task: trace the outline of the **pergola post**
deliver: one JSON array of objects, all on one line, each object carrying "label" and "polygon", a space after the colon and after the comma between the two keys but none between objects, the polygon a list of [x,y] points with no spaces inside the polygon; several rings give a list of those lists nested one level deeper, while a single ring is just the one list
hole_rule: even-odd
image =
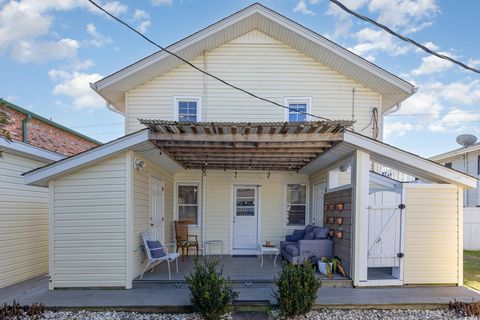
[{"label": "pergola post", "polygon": [[353,210],[352,214],[353,218],[353,233],[354,237],[353,248],[353,266],[352,279],[355,286],[361,285],[361,283],[367,281],[368,261],[368,217],[369,195],[370,154],[364,151],[357,149],[354,154],[353,187]]}]

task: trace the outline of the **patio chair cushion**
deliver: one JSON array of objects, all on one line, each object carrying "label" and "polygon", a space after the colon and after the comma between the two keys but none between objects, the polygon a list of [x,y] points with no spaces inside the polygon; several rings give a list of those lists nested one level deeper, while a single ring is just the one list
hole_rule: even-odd
[{"label": "patio chair cushion", "polygon": [[281,249],[285,249],[288,245],[297,245],[297,241],[293,242],[294,241],[281,241],[280,244]]},{"label": "patio chair cushion", "polygon": [[313,240],[315,235],[315,231],[313,228],[313,230],[306,232],[304,236],[303,240]]},{"label": "patio chair cushion", "polygon": [[300,253],[298,245],[294,244],[296,245],[287,245],[285,249],[285,250],[290,256],[295,257],[299,256]]},{"label": "patio chair cushion", "polygon": [[314,230],[315,228],[315,226],[313,225],[307,225],[304,230],[305,234],[306,234]]},{"label": "patio chair cushion", "polygon": [[289,239],[289,240],[294,242],[303,239],[305,235],[305,230],[303,229],[295,229],[293,232],[293,233]]},{"label": "patio chair cushion", "polygon": [[314,239],[327,239],[328,237],[329,228],[323,227],[319,227],[315,229],[314,234]]},{"label": "patio chair cushion", "polygon": [[163,245],[159,242],[161,241],[155,240],[157,241],[147,241],[148,248],[150,251],[152,258],[156,259],[159,258],[164,257],[166,254],[164,250],[160,248],[163,248]]}]

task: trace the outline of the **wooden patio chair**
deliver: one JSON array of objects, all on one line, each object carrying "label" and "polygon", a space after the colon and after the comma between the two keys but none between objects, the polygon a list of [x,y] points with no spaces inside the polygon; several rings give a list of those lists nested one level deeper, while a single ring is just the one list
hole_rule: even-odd
[{"label": "wooden patio chair", "polygon": [[196,250],[196,254],[198,257],[199,245],[198,240],[196,235],[189,235],[188,227],[189,223],[188,221],[174,221],[175,234],[176,244],[176,252],[178,252],[181,247],[182,253],[182,262],[184,258],[184,252],[186,248],[187,257],[190,248],[194,246]]}]

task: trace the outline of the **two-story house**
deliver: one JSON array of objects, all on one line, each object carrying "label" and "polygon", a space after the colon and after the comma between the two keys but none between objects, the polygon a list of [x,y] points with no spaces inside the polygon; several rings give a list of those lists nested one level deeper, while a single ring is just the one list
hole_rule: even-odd
[{"label": "two-story house", "polygon": [[[431,157],[430,159],[453,169],[470,175],[479,178],[480,176],[480,143],[475,143]],[[464,207],[464,248],[470,250],[480,250],[480,237],[478,236],[480,232],[480,198],[478,184],[477,182],[477,189],[468,189],[464,191],[463,199]]]},{"label": "two-story house", "polygon": [[[91,85],[93,89],[108,102],[109,108],[125,116],[125,136],[84,153],[25,174],[27,184],[50,187],[50,289],[65,287],[116,287],[131,288],[145,266],[145,249],[142,245],[141,233],[150,229],[163,244],[174,241],[174,220],[189,221],[189,233],[198,236],[200,247],[213,240],[224,245],[212,247],[212,253],[237,256],[256,254],[260,245],[268,241],[278,244],[288,234],[309,224],[324,225],[330,229],[336,255],[340,256],[354,286],[449,283],[462,284],[462,262],[461,223],[463,206],[458,196],[465,188],[476,187],[476,179],[381,142],[383,116],[397,109],[402,102],[416,91],[413,85],[274,11],[256,3],[169,46],[169,50],[203,70],[250,93],[245,93],[215,79],[164,51],[159,51]],[[371,172],[372,164],[394,169],[420,179],[423,183],[396,181]]]},{"label": "two-story house", "polygon": [[8,142],[0,137],[0,149],[2,153],[0,160],[0,288],[37,276],[42,276],[48,273],[48,189],[39,187],[25,185],[21,175],[26,171],[44,166],[51,163],[87,150],[101,143],[57,123],[0,98],[0,111],[7,114],[9,122],[6,128],[11,137],[12,141]]}]

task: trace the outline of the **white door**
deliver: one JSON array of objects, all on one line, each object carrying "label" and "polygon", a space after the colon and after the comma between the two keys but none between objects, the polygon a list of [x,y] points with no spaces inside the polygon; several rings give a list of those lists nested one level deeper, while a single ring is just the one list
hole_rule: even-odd
[{"label": "white door", "polygon": [[163,181],[158,179],[154,177],[150,177],[150,230],[154,232],[155,239],[160,240],[163,244],[164,240],[164,209],[163,193],[164,189],[163,185]]},{"label": "white door", "polygon": [[313,194],[314,198],[313,209],[314,210],[313,215],[313,219],[312,224],[315,225],[319,226],[323,226],[324,194],[325,194],[326,184],[323,182],[314,185]]},{"label": "white door", "polygon": [[257,235],[258,227],[257,222],[258,219],[257,186],[235,186],[234,189],[233,209],[234,207],[233,218],[233,250],[244,250],[257,249],[258,242]]},{"label": "white door", "polygon": [[368,267],[391,267],[396,268],[400,266],[400,259],[398,255],[401,251],[401,227],[402,211],[399,207],[402,201],[400,193],[392,191],[378,191],[370,194],[368,233]]}]

